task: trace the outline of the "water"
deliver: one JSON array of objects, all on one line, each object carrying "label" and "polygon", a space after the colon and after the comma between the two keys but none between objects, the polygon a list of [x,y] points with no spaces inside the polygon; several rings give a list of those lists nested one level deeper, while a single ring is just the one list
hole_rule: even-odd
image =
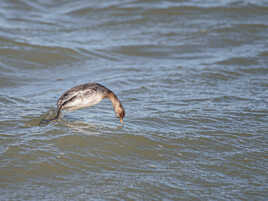
[{"label": "water", "polygon": [[[157,0],[145,1],[133,0],[89,1],[83,0],[73,1],[3,0],[0,5],[0,200],[181,200],[266,200],[268,196],[268,138],[268,41],[268,1],[236,1],[232,0],[210,1],[163,1]],[[45,125],[39,125],[41,119],[54,116],[57,98],[65,91],[73,86],[88,82],[99,82],[111,89],[118,95],[126,110],[125,123],[123,127],[115,116],[110,102],[106,100],[91,108],[70,113],[66,112],[60,121]]]}]

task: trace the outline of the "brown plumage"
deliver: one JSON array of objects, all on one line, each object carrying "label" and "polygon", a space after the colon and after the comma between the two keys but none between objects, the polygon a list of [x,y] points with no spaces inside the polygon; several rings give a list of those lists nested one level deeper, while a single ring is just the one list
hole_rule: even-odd
[{"label": "brown plumage", "polygon": [[117,97],[111,90],[100,84],[96,83],[86,83],[88,84],[84,84],[76,86],[68,90],[61,95],[57,102],[57,114],[54,118],[49,120],[49,121],[56,120],[58,119],[62,110],[67,110],[72,111],[83,108],[92,106],[100,102],[102,99],[107,98],[112,102],[113,107],[116,114],[116,116],[120,118],[120,122],[123,123],[123,119],[125,115],[125,111],[120,101]]}]

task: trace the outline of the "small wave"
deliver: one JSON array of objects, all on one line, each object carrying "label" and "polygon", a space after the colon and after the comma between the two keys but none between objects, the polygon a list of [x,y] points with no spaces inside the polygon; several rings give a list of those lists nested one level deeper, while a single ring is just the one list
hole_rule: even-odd
[{"label": "small wave", "polygon": [[24,62],[28,61],[29,63],[36,64],[41,64],[53,66],[60,64],[64,64],[67,61],[75,62],[80,60],[82,55],[77,51],[71,48],[62,47],[58,46],[45,46],[35,45],[30,43],[24,42],[20,42],[9,39],[4,39],[2,38],[6,44],[7,45],[3,45],[0,49],[0,57],[4,57],[10,59],[13,57],[17,59],[21,59],[25,61]]},{"label": "small wave", "polygon": [[216,64],[225,65],[232,65],[247,66],[256,65],[258,64],[256,58],[252,57],[253,58],[245,57],[231,57],[233,58],[229,58],[218,62],[216,62]]},{"label": "small wave", "polygon": [[212,102],[216,102],[217,103],[221,102],[226,103],[233,103],[237,101],[249,101],[250,99],[251,98],[247,98],[239,96],[229,96],[223,95],[225,96],[219,96],[211,99]]}]

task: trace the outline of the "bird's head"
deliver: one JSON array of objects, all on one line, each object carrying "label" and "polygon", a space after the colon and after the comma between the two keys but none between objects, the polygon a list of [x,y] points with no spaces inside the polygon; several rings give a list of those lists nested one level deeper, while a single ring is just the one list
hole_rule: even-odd
[{"label": "bird's head", "polygon": [[120,106],[117,111],[117,116],[120,118],[120,122],[123,123],[123,119],[125,116],[125,111],[122,105],[121,104],[121,108]]}]

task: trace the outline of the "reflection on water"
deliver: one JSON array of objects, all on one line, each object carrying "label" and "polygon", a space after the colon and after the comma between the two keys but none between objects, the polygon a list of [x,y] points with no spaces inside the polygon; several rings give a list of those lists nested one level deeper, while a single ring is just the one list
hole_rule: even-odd
[{"label": "reflection on water", "polygon": [[[0,186],[0,200],[169,200],[266,200],[268,163],[267,156],[268,73],[267,24],[268,15],[266,1],[139,1],[132,0],[92,1],[81,0],[75,1],[6,1],[1,1],[0,12]],[[93,107],[66,114],[60,120],[40,125],[41,120],[55,117],[56,101],[62,93],[73,86],[89,82],[99,82],[112,89],[119,97],[127,111],[127,115],[122,126],[115,116],[110,102],[106,100]]]},{"label": "reflection on water", "polygon": [[86,124],[85,122],[77,121],[71,122],[61,121],[62,126],[66,126],[66,127],[70,128],[73,133],[77,133],[88,135],[92,135],[101,134],[102,130],[110,129],[108,131],[117,133],[116,132],[123,128],[123,125],[120,125],[113,128],[114,127],[106,127],[98,125],[90,124]]}]

